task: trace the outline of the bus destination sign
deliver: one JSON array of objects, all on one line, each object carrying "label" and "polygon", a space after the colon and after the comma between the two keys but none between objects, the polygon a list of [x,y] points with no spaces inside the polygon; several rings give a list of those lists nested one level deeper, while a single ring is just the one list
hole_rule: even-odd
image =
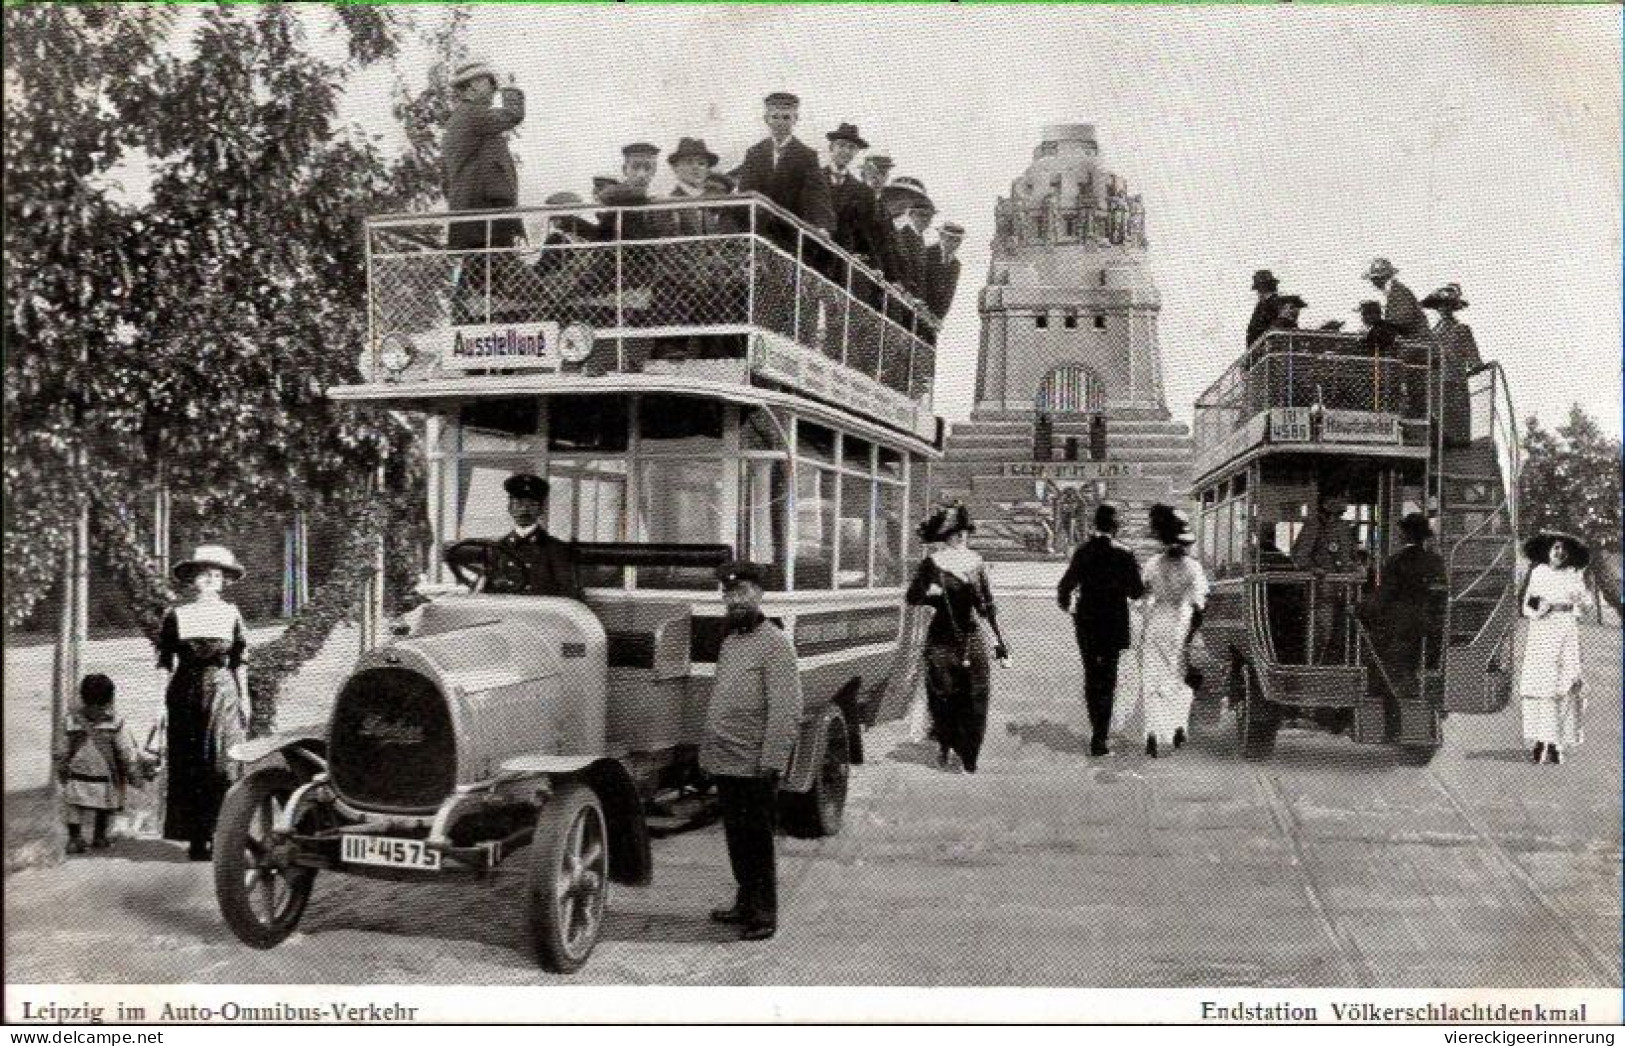
[{"label": "bus destination sign", "polygon": [[451,370],[504,369],[558,370],[560,365],[559,344],[560,325],[554,321],[536,323],[471,325],[442,328],[433,334],[442,368]]}]

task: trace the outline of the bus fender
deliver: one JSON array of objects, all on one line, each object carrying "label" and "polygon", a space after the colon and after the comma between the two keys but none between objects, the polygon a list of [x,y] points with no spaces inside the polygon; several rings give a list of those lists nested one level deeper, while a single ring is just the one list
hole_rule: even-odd
[{"label": "bus fender", "polygon": [[825,754],[830,724],[838,720],[845,730],[848,724],[845,714],[839,704],[832,700],[815,715],[803,721],[789,767],[781,784],[781,791],[803,793],[811,790]]}]

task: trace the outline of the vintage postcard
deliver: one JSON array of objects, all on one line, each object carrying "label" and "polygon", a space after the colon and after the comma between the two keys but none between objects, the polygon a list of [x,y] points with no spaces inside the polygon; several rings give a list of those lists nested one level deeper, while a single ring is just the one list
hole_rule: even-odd
[{"label": "vintage postcard", "polygon": [[286,1024],[671,1020],[1592,1025],[1621,1020],[1621,10],[1616,6],[981,4],[20,4],[5,6],[5,1016],[8,1022]]}]

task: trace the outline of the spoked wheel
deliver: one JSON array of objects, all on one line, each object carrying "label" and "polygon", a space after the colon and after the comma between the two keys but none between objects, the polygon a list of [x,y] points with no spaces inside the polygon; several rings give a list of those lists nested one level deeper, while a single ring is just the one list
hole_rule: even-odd
[{"label": "spoked wheel", "polygon": [[1279,716],[1264,697],[1255,670],[1244,663],[1240,668],[1243,684],[1243,698],[1236,708],[1236,721],[1243,759],[1254,760],[1268,757],[1272,751],[1279,726]]},{"label": "spoked wheel", "polygon": [[596,944],[602,925],[608,895],[609,865],[606,822],[598,795],[584,784],[568,784],[543,805],[533,843],[534,850],[529,899],[530,926],[539,962],[548,970],[564,973],[575,972],[586,962]]},{"label": "spoked wheel", "polygon": [[812,788],[804,793],[783,793],[782,806],[786,832],[798,838],[821,838],[837,834],[842,826],[850,773],[850,746],[846,723],[842,715],[836,713],[827,724],[823,756]]},{"label": "spoked wheel", "polygon": [[232,787],[224,799],[213,841],[215,892],[223,917],[236,936],[251,947],[267,949],[282,943],[296,928],[307,906],[316,870],[291,864],[286,847],[274,845],[271,830],[300,781],[291,771],[281,767],[268,767],[250,772]]}]

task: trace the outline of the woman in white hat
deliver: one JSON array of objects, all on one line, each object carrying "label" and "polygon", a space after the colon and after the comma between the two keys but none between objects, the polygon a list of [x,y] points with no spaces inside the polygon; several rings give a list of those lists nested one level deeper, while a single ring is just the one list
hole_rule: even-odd
[{"label": "woman in white hat", "polygon": [[1208,592],[1208,582],[1200,563],[1188,553],[1195,539],[1182,512],[1160,503],[1150,509],[1150,529],[1165,550],[1148,561],[1142,571],[1146,591],[1141,647],[1141,682],[1147,754],[1153,758],[1185,744],[1193,692],[1187,681],[1187,648],[1200,623]]},{"label": "woman in white hat", "polygon": [[1532,743],[1532,761],[1562,763],[1565,751],[1583,742],[1583,684],[1578,621],[1589,598],[1582,574],[1590,559],[1589,548],[1577,538],[1558,531],[1545,531],[1526,541],[1523,552],[1533,562],[1521,610],[1528,623],[1519,681],[1525,742]]},{"label": "woman in white hat", "polygon": [[163,837],[188,843],[191,860],[207,860],[220,805],[229,784],[227,749],[245,736],[250,702],[243,656],[247,647],[245,626],[237,607],[221,598],[225,582],[242,578],[244,571],[229,548],[217,545],[200,545],[192,558],[173,567],[176,582],[193,590],[195,598],[168,611],[160,630],[158,667],[171,673],[166,693],[167,782]]}]

